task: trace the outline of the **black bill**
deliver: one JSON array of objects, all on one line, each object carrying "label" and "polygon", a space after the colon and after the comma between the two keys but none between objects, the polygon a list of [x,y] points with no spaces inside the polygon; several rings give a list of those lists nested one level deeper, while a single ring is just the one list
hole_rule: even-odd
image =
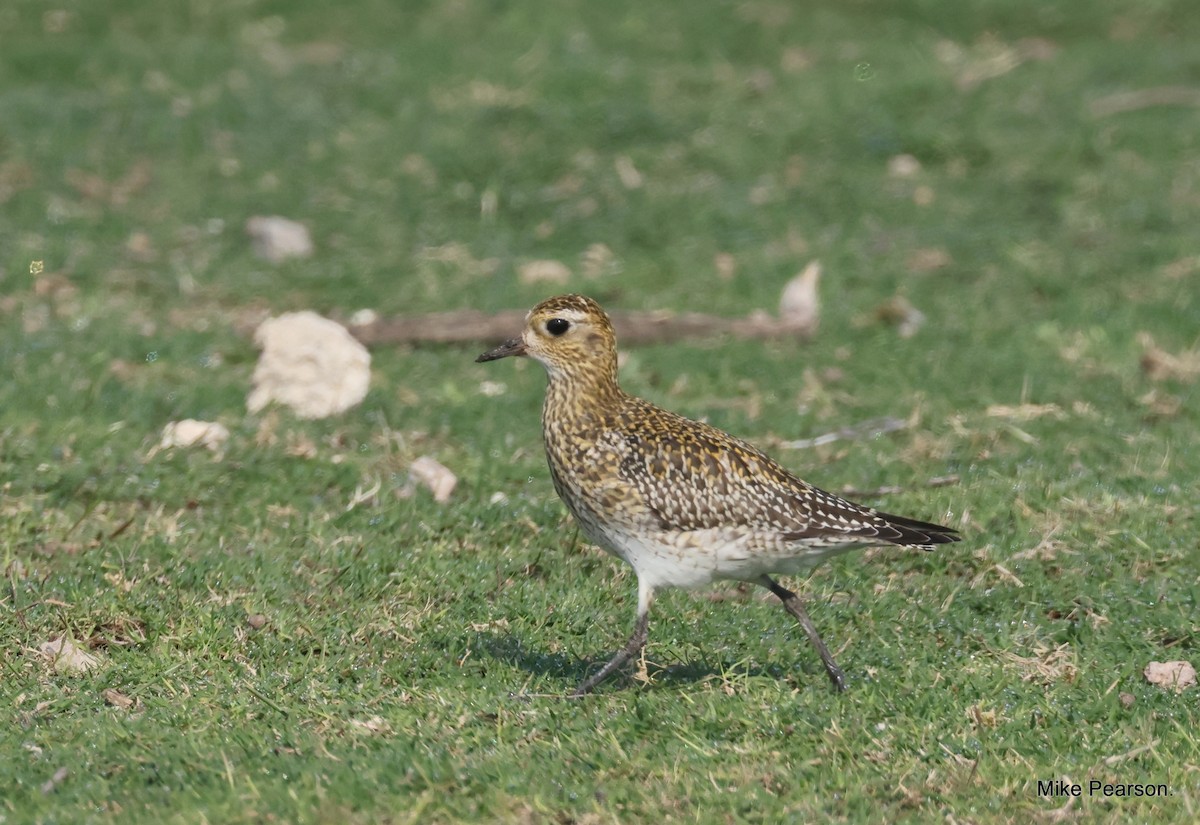
[{"label": "black bill", "polygon": [[492,361],[511,356],[519,356],[525,354],[525,346],[523,340],[519,337],[504,342],[495,348],[481,354],[475,359],[477,363]]}]

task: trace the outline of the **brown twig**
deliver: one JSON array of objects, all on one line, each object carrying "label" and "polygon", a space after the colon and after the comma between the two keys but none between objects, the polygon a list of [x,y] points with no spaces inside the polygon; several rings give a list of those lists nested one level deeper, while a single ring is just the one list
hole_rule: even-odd
[{"label": "brown twig", "polygon": [[[840,490],[841,495],[853,498],[871,498],[902,493],[912,487],[904,487],[896,485],[887,485],[880,487],[869,489],[856,488],[851,486],[845,486]],[[960,477],[956,474],[934,477],[927,480],[922,486],[926,488],[934,488],[954,485],[960,482]]]},{"label": "brown twig", "polygon": [[1165,86],[1110,94],[1092,101],[1089,106],[1091,114],[1096,117],[1103,117],[1125,112],[1158,106],[1187,106],[1200,107],[1200,89],[1177,86]]},{"label": "brown twig", "polygon": [[783,442],[780,446],[786,449],[803,449],[820,446],[842,440],[852,440],[868,437],[872,437],[905,429],[908,425],[908,421],[894,417],[888,416],[868,420],[855,425],[849,425],[833,431],[811,438],[794,440]]}]

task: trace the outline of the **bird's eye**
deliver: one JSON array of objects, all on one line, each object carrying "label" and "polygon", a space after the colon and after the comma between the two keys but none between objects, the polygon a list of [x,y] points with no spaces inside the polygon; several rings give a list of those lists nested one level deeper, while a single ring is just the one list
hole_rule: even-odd
[{"label": "bird's eye", "polygon": [[561,318],[553,318],[546,322],[546,330],[552,335],[556,337],[561,336],[569,330],[570,326],[570,322]]}]

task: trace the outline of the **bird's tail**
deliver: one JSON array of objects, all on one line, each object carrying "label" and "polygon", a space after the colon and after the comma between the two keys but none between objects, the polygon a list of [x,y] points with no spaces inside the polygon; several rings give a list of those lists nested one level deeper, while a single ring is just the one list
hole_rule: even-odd
[{"label": "bird's tail", "polygon": [[[936,545],[960,541],[961,537],[956,530],[944,526],[877,511],[876,516],[886,521],[891,531],[881,531],[880,537],[892,544],[903,546],[912,546],[931,551]],[[895,535],[889,535],[892,530]]]}]

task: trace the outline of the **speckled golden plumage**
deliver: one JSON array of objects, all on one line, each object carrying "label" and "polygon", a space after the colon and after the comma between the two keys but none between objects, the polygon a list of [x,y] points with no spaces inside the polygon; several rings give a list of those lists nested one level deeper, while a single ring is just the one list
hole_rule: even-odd
[{"label": "speckled golden plumage", "polygon": [[844,675],[814,629],[799,597],[777,584],[769,574],[799,572],[834,554],[869,545],[900,545],[925,549],[960,538],[953,529],[878,512],[810,486],[751,445],[709,425],[684,418],[622,392],[617,381],[617,349],[612,324],[599,305],[582,295],[565,295],[545,300],[529,312],[523,334],[478,357],[481,362],[519,354],[533,357],[545,365],[549,378],[543,410],[543,434],[554,488],[591,539],[633,566],[640,583],[636,629],[623,650],[575,691],[585,694],[644,647],[653,592],[660,587],[696,587],[720,578],[750,582],[770,588],[797,619],[817,649],[835,687],[844,690]]}]

